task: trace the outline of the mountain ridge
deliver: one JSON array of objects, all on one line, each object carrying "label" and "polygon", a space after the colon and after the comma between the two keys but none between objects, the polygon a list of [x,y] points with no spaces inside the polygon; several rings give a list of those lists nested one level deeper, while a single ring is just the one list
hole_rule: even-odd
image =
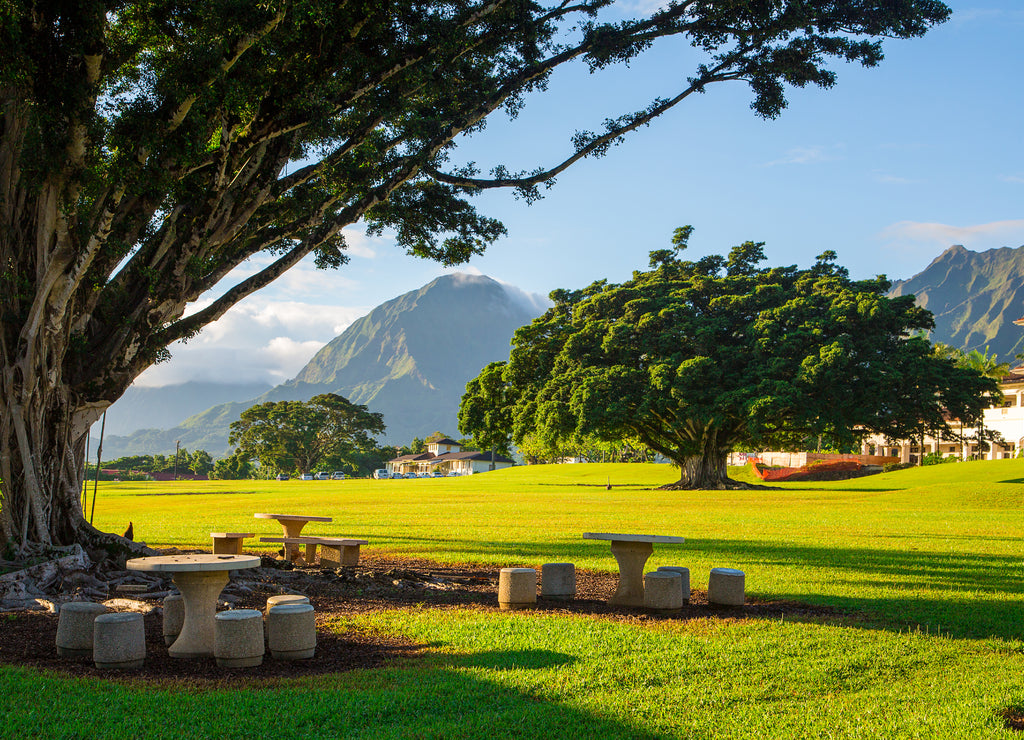
[{"label": "mountain ridge", "polygon": [[419,288],[380,304],[320,349],[293,378],[245,402],[218,404],[191,416],[172,429],[146,429],[127,436],[110,436],[103,442],[107,457],[173,450],[177,441],[189,449],[202,448],[216,456],[227,452],[228,425],[248,406],[269,401],[306,400],[319,393],[336,393],[383,414],[387,430],[381,439],[386,444],[403,444],[439,429],[454,433],[457,428],[457,408],[466,383],[491,361],[507,359],[512,334],[543,311],[535,303],[532,307],[514,290],[486,276],[458,273],[441,276]]},{"label": "mountain ridge", "polygon": [[1015,354],[1024,351],[1024,331],[1012,323],[1024,315],[1024,246],[1016,248],[1004,247],[977,252],[966,249],[963,245],[953,245],[945,250],[923,270],[910,278],[893,282],[889,296],[914,294],[917,304],[933,312],[936,326],[931,335],[932,341],[940,341],[966,351],[988,349],[1003,361],[1013,363]]}]

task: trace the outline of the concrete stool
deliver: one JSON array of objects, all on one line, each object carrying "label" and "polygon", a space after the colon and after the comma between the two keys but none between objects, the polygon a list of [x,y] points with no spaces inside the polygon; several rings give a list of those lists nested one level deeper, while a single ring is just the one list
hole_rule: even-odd
[{"label": "concrete stool", "polygon": [[547,563],[542,565],[541,588],[541,597],[557,600],[570,600],[575,597],[576,589],[575,567],[573,563]]},{"label": "concrete stool", "polygon": [[733,606],[743,606],[745,599],[745,575],[743,571],[727,568],[713,568],[710,572],[708,591],[708,604],[715,604]]},{"label": "concrete stool", "polygon": [[93,622],[97,616],[107,613],[108,609],[102,604],[91,602],[69,602],[61,605],[56,638],[56,648],[59,656],[68,658],[79,657],[93,658]]},{"label": "concrete stool", "polygon": [[264,614],[269,615],[270,609],[277,605],[288,604],[310,604],[308,597],[298,594],[284,594],[272,596],[268,598]]},{"label": "concrete stool", "polygon": [[526,609],[536,605],[536,571],[532,568],[501,568],[499,576],[498,600],[500,609],[505,610]]},{"label": "concrete stool", "polygon": [[173,644],[180,633],[184,620],[184,602],[181,593],[167,595],[163,600],[162,632],[165,645],[169,646]]},{"label": "concrete stool", "polygon": [[94,622],[94,641],[93,658],[97,668],[131,669],[142,667],[145,655],[145,637],[143,617],[139,612],[120,612],[99,615]]},{"label": "concrete stool", "polygon": [[677,573],[664,571],[654,571],[644,575],[644,608],[662,611],[679,610],[682,606],[681,576]]},{"label": "concrete stool", "polygon": [[690,580],[690,573],[689,569],[685,567],[667,566],[660,566],[656,571],[675,572],[681,576],[681,585],[683,604],[689,604],[691,595]]},{"label": "concrete stool", "polygon": [[264,656],[264,641],[263,616],[258,610],[248,609],[239,609],[219,612],[215,617],[215,636],[214,655],[218,666],[230,668],[243,667],[254,667],[261,664]]},{"label": "concrete stool", "polygon": [[316,641],[316,632],[314,611],[312,605],[292,603],[274,606],[269,611],[267,617],[267,639],[272,658],[283,660],[309,659],[314,656]]}]

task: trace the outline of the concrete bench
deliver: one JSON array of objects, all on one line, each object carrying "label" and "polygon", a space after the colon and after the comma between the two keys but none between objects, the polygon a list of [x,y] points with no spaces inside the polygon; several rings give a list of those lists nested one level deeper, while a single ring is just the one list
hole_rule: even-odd
[{"label": "concrete bench", "polygon": [[[321,546],[320,564],[329,567],[353,566],[358,564],[360,550],[360,546],[369,543],[365,540],[338,538],[308,537],[260,537],[262,542],[282,543],[286,545],[286,552],[293,553],[292,560],[297,563],[301,561],[310,564],[315,563],[317,546]],[[297,547],[289,548],[288,545],[305,545],[305,558],[300,554]]]},{"label": "concrete bench", "polygon": [[243,539],[254,537],[256,533],[218,532],[210,533],[213,542],[213,546],[212,550],[213,554],[243,554]]}]

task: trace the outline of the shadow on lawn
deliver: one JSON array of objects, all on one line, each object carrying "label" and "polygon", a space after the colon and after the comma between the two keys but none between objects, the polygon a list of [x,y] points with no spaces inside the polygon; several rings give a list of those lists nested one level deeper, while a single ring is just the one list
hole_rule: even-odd
[{"label": "shadow on lawn", "polygon": [[33,676],[0,678],[0,685],[12,709],[9,719],[29,736],[77,737],[99,717],[123,717],[116,725],[124,737],[171,737],[171,729],[191,737],[266,737],[269,723],[282,722],[273,734],[283,737],[481,738],[578,737],[619,739],[658,740],[662,737],[630,724],[562,704],[558,690],[550,690],[551,670],[574,663],[574,657],[544,649],[445,655],[378,672],[338,674],[262,690],[164,692],[112,685],[97,690],[47,691],[48,712],[37,711],[41,683]]},{"label": "shadow on lawn", "polygon": [[[922,629],[941,627],[943,633],[955,637],[1021,639],[1019,620],[1024,603],[1024,556],[995,555],[873,548],[839,548],[753,541],[692,539],[681,545],[656,545],[647,569],[667,564],[691,567],[691,587],[705,589],[709,574],[693,570],[693,555],[711,564],[745,570],[747,594],[765,602],[789,601],[828,606],[864,614],[872,625],[895,630],[920,625]],[[549,543],[485,542],[466,540],[444,540],[449,553],[500,559],[504,564],[537,567],[544,562],[572,562],[583,556],[600,561],[606,559],[610,571],[616,567],[606,542],[556,540]],[[797,593],[772,593],[759,581],[758,572],[767,569],[789,568],[817,571],[812,577],[840,587],[830,594],[811,589]],[[878,596],[863,594],[873,590]]]}]

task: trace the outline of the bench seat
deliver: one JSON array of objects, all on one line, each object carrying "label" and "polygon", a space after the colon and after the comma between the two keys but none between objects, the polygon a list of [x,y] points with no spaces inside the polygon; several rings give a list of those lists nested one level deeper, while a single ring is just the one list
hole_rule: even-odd
[{"label": "bench seat", "polygon": [[[282,543],[286,545],[286,552],[290,552],[291,558],[295,563],[301,560],[310,564],[316,562],[316,554],[317,546],[321,547],[320,564],[329,567],[353,566],[358,564],[360,550],[360,546],[369,543],[365,540],[342,538],[306,537],[260,537],[262,542]],[[305,557],[300,556],[298,547],[289,548],[288,545],[305,545]]]}]

